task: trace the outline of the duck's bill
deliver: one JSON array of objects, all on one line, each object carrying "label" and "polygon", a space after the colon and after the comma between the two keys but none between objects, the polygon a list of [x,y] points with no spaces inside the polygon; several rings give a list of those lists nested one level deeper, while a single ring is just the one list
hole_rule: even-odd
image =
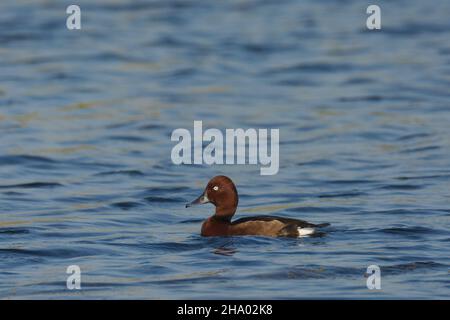
[{"label": "duck's bill", "polygon": [[208,198],[205,193],[204,193],[196,199],[191,202],[187,204],[186,203],[186,208],[187,208],[191,206],[196,205],[208,203],[210,202]]}]

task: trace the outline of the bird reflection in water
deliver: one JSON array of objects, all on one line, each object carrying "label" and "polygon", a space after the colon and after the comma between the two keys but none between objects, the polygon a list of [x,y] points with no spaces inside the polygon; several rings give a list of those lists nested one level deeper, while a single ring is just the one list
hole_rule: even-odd
[{"label": "bird reflection in water", "polygon": [[213,249],[215,250],[211,251],[215,254],[227,256],[231,256],[235,253],[237,252],[237,251],[232,240],[231,240]]}]

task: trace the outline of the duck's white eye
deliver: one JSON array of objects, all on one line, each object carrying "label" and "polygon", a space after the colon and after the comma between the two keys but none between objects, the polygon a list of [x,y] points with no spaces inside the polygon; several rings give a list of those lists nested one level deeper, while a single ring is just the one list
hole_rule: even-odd
[{"label": "duck's white eye", "polygon": [[214,191],[218,191],[219,187],[218,186],[214,186],[213,189]]}]

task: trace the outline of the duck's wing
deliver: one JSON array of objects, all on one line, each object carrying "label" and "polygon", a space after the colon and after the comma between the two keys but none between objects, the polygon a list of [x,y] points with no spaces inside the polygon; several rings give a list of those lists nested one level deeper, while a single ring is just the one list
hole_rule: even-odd
[{"label": "duck's wing", "polygon": [[256,216],[252,217],[241,218],[231,223],[229,230],[230,235],[256,235],[273,236],[296,237],[308,236],[313,235],[317,235],[316,228],[323,227],[329,224],[324,224],[316,225],[303,220],[273,216]]},{"label": "duck's wing", "polygon": [[305,228],[324,227],[329,225],[328,223],[322,224],[313,224],[303,220],[297,219],[289,218],[274,216],[255,216],[251,217],[248,217],[237,219],[230,224],[235,225],[251,221],[263,221],[265,222],[278,221],[282,223],[287,226],[294,226],[298,228]]}]

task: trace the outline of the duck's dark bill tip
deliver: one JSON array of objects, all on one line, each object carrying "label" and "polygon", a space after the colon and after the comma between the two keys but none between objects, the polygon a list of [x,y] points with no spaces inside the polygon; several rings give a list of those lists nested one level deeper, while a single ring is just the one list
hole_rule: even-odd
[{"label": "duck's dark bill tip", "polygon": [[203,194],[196,199],[191,202],[186,204],[186,208],[190,207],[194,205],[204,204],[209,202],[209,201],[205,194]]}]

